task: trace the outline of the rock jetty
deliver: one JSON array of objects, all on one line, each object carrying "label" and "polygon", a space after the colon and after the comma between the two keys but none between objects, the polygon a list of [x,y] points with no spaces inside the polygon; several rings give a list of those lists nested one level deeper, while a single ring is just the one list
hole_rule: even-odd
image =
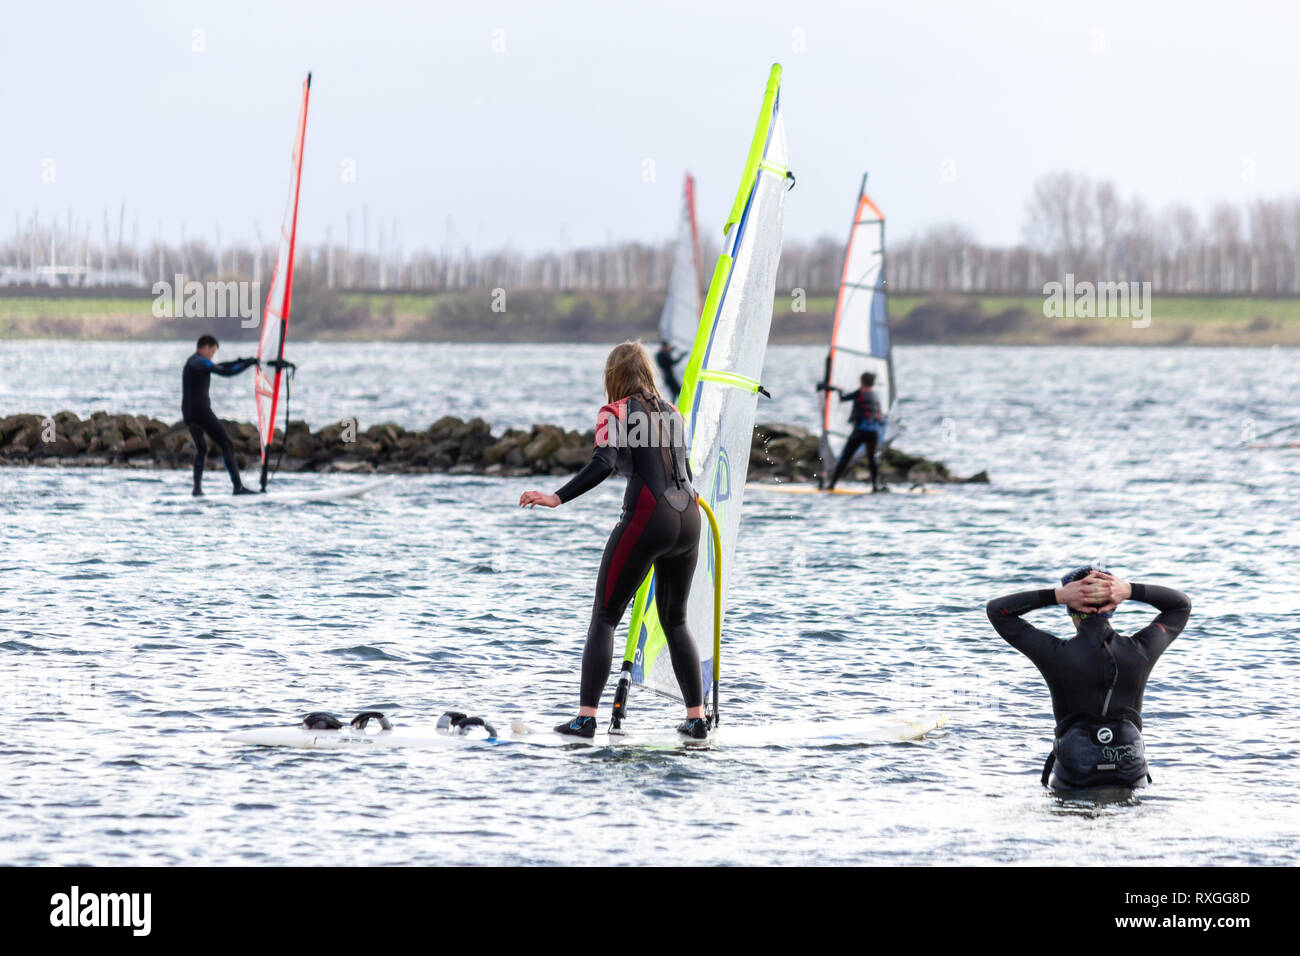
[{"label": "rock jetty", "polygon": [[[477,417],[466,422],[447,415],[420,431],[388,423],[362,428],[354,421],[337,422],[313,432],[304,421],[289,421],[287,433],[277,428],[271,450],[282,471],[479,474],[505,476],[568,475],[588,462],[594,442],[594,431],[578,432],[543,423],[494,435],[488,423]],[[0,420],[0,464],[86,467],[189,468],[195,449],[186,426],[141,416],[96,412],[84,420],[65,410],[52,416],[19,413]],[[763,424],[755,427],[750,457],[750,479],[758,481],[814,482],[820,469],[818,436],[793,425]],[[989,481],[985,471],[966,478],[955,477],[944,464],[889,448],[881,458],[881,473],[888,482],[916,484]],[[255,425],[224,420],[242,468],[252,467],[261,457]],[[861,460],[848,478],[861,479],[868,471]],[[209,460],[219,468],[219,451],[209,442]]]}]

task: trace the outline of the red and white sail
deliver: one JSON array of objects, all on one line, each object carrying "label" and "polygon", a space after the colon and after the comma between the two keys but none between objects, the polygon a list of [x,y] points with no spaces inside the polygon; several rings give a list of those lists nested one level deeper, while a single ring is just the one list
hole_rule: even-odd
[{"label": "red and white sail", "polygon": [[255,397],[262,458],[262,486],[266,483],[268,451],[274,436],[275,424],[285,369],[282,365],[286,335],[290,317],[297,222],[304,141],[311,81],[310,72],[303,84],[301,103],[291,155],[289,196],[279,239],[277,259],[264,309],[258,355],[261,364],[254,370]]},{"label": "red and white sail", "polygon": [[674,259],[669,281],[668,293],[661,315],[659,327],[661,341],[671,344],[675,352],[680,353],[682,363],[693,347],[702,312],[701,285],[701,256],[695,208],[694,181],[688,172],[685,179],[678,234],[674,250]]}]

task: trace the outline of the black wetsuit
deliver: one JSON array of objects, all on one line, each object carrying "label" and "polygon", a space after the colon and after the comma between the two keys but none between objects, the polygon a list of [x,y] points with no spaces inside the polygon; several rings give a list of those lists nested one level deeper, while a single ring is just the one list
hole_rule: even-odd
[{"label": "black wetsuit", "polygon": [[235,375],[256,364],[256,359],[241,359],[217,364],[196,352],[184,364],[182,382],[182,414],[194,442],[196,451],[193,468],[195,491],[200,490],[207,445],[205,435],[210,436],[220,448],[225,466],[236,489],[243,487],[232,443],[224,428],[211,409],[209,393],[210,377],[213,373],[227,377]]},{"label": "black wetsuit", "polygon": [[660,349],[655,355],[666,387],[671,393],[675,402],[679,396],[681,389],[681,384],[676,375],[676,365],[682,356],[674,352],[670,347]]},{"label": "black wetsuit", "polygon": [[1031,610],[1056,604],[1054,589],[1016,593],[988,602],[987,615],[999,634],[1034,663],[1048,684],[1056,723],[1054,748],[1042,778],[1055,789],[1143,786],[1148,778],[1143,741],[1141,711],[1145,685],[1157,659],[1185,627],[1191,604],[1183,593],[1166,587],[1133,583],[1131,599],[1157,607],[1160,613],[1151,624],[1129,637],[1117,634],[1100,614],[1085,617],[1074,637],[1064,641],[1026,622],[1021,616]]},{"label": "black wetsuit", "polygon": [[865,386],[854,392],[845,392],[835,388],[843,401],[853,401],[849,422],[854,426],[830,479],[829,487],[833,488],[843,473],[848,467],[858,449],[865,444],[870,470],[873,490],[878,487],[878,467],[876,452],[880,435],[879,425],[883,420],[881,405],[871,386]]},{"label": "black wetsuit", "polygon": [[602,407],[597,422],[596,447],[590,462],[555,494],[566,503],[617,472],[628,477],[621,518],[608,540],[600,565],[592,614],[583,655],[580,704],[585,707],[597,707],[611,670],[614,632],[629,602],[653,565],[655,569],[655,599],[659,619],[664,629],[673,668],[687,708],[702,706],[702,678],[698,654],[686,621],[687,603],[698,554],[701,520],[688,462],[684,422],[674,408],[656,397],[642,394]]}]

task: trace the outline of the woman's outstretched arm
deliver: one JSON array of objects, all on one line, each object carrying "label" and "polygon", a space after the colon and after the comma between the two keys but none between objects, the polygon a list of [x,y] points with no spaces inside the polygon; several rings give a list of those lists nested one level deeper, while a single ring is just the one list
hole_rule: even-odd
[{"label": "woman's outstretched arm", "polygon": [[561,503],[565,503],[597,486],[614,472],[616,461],[616,449],[608,446],[600,446],[595,449],[589,462],[568,482],[555,492]]}]

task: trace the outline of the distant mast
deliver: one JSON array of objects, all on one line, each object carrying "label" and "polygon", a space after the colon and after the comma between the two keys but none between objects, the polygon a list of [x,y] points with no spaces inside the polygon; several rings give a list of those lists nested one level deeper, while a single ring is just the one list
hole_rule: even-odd
[{"label": "distant mast", "polygon": [[661,341],[669,343],[675,352],[685,358],[693,347],[702,312],[702,264],[696,214],[693,177],[688,172],[685,176],[677,237],[667,295],[660,319],[659,332]]},{"label": "distant mast", "polygon": [[[258,357],[261,363],[254,371],[255,399],[257,411],[262,465],[260,484],[265,492],[269,476],[269,450],[273,440],[281,386],[286,368],[293,369],[292,364],[284,361],[284,346],[290,317],[302,160],[311,81],[309,72],[303,85],[300,110],[291,156],[290,193],[281,229],[276,263],[264,310]],[[287,438],[287,411],[285,430]]]},{"label": "distant mast", "polygon": [[[884,240],[884,215],[865,192],[867,178],[864,174],[846,249],[824,380],[835,388],[848,392],[858,390],[862,373],[870,372],[875,375],[875,390],[888,421],[882,447],[892,441],[898,431],[893,412],[897,397],[887,307]],[[849,436],[851,403],[841,399],[837,392],[827,390],[823,396],[822,421],[822,461],[830,468],[837,461]]]}]

